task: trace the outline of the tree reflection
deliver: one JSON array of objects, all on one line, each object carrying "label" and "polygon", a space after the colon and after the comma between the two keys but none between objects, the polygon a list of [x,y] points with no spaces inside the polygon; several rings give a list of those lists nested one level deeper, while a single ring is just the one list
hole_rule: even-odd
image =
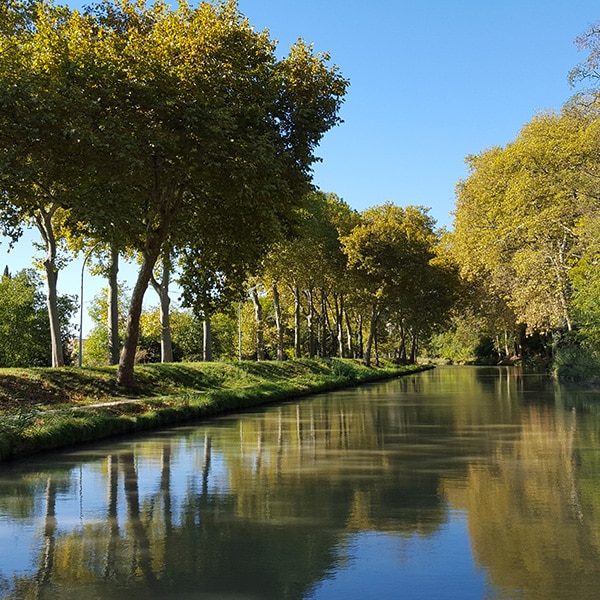
[{"label": "tree reflection", "polygon": [[103,578],[112,579],[116,577],[116,572],[115,567],[117,559],[117,546],[119,535],[119,526],[117,510],[118,476],[118,459],[112,455],[108,455],[106,460],[107,464],[107,510],[108,540]]},{"label": "tree reflection", "polygon": [[39,568],[36,579],[38,585],[36,589],[48,583],[53,568],[54,560],[55,540],[57,524],[56,521],[56,484],[51,477],[48,477],[46,487],[46,508],[45,512],[42,551],[42,555]]},{"label": "tree reflection", "polygon": [[140,507],[137,472],[136,473],[134,455],[132,451],[121,453],[119,460],[124,477],[124,486],[127,511],[127,526],[134,545],[134,550],[132,559],[131,572],[137,577],[143,577],[144,581],[150,584],[154,583],[156,578],[151,566],[150,541],[140,515]]},{"label": "tree reflection", "polygon": [[574,448],[577,432],[577,416],[575,412],[557,411],[545,406],[530,406],[526,412],[520,437],[512,443],[499,446],[488,464],[471,467],[465,481],[448,480],[444,486],[454,506],[467,511],[474,554],[480,564],[485,565],[494,584],[505,589],[519,591],[519,598],[595,598],[600,581],[597,565],[600,560],[600,514],[597,506],[586,502],[579,487],[581,460]]},{"label": "tree reflection", "polygon": [[[321,402],[287,406],[242,419],[231,426],[207,426],[192,432],[175,450],[170,438],[160,445],[140,444],[102,458],[106,495],[104,525],[95,521],[70,530],[53,522],[56,494],[50,477],[47,488],[47,515],[37,583],[48,598],[68,597],[77,590],[103,597],[150,597],[154,594],[221,593],[274,598],[301,598],[337,564],[346,534],[363,529],[412,532],[432,530],[445,520],[445,508],[438,499],[439,478],[435,473],[419,474],[401,467],[382,451],[389,431],[394,428],[394,412],[348,408],[341,398]],[[177,488],[177,498],[173,499],[173,451],[179,463],[199,466],[186,474],[186,484]],[[144,462],[156,464],[154,492],[147,482],[140,488],[140,468],[144,472]],[[368,473],[363,479],[352,476],[357,469]],[[416,501],[420,508],[406,512],[405,508]]]}]

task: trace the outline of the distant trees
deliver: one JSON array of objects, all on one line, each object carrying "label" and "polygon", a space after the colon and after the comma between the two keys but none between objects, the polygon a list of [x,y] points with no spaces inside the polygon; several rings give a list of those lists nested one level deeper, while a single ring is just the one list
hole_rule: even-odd
[{"label": "distant trees", "polygon": [[[51,343],[51,330],[39,276],[34,269],[22,270],[13,275],[6,269],[0,280],[0,367],[52,366],[51,357],[49,350]],[[58,296],[57,301],[59,323],[64,334],[60,341],[63,355],[69,363],[72,348],[68,325],[75,309],[74,299],[64,296]]]},{"label": "distant trees", "polygon": [[[251,282],[246,283],[248,301],[241,302],[239,324],[244,330],[244,357],[262,356],[261,350],[256,343],[249,354],[247,340],[260,334],[266,358],[282,360],[287,357],[316,356],[361,357],[368,364],[380,354],[407,363],[417,359],[419,338],[423,340],[446,323],[459,289],[456,268],[440,258],[439,235],[425,209],[418,207],[401,208],[390,204],[372,208],[360,213],[353,211],[335,195],[317,192],[309,194],[293,237],[274,246]],[[257,320],[252,326],[251,309]]]},{"label": "distant trees", "polygon": [[[396,330],[398,337],[397,355],[400,360],[412,362],[416,361],[418,336],[443,323],[454,301],[453,273],[451,267],[435,262],[438,240],[434,228],[434,222],[424,208],[411,206],[402,209],[389,203],[363,212],[360,221],[342,240],[356,293],[366,308],[365,314],[368,318],[368,335],[365,347],[365,363],[369,365],[380,319],[385,316],[388,331]],[[410,347],[407,360],[407,346]]]},{"label": "distant trees", "polygon": [[[231,360],[237,358],[283,360],[296,357],[325,357],[332,356],[362,358],[367,363],[382,356],[403,362],[415,362],[421,344],[446,324],[459,290],[456,269],[442,257],[439,235],[426,210],[420,207],[402,208],[388,204],[357,213],[334,194],[311,192],[303,199],[303,207],[291,236],[273,246],[251,278],[236,277],[232,269],[228,278],[219,267],[228,253],[210,256],[206,251],[182,254],[177,280],[183,292],[183,305],[170,310],[174,360],[210,360],[206,345],[206,320],[211,324],[210,348],[214,358]],[[142,312],[140,323],[140,339],[136,361],[157,361],[162,359],[160,350],[162,322],[159,307]],[[86,346],[86,360],[94,356],[106,362],[106,299],[103,294],[94,305],[96,327]]]}]

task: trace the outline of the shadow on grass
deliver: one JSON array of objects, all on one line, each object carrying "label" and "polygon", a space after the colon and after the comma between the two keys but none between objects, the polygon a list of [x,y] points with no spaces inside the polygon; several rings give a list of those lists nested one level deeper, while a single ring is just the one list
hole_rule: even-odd
[{"label": "shadow on grass", "polygon": [[276,362],[268,361],[254,362],[244,361],[239,364],[238,368],[243,371],[261,379],[278,379],[283,378],[288,379],[294,376],[304,376],[309,372],[315,374],[323,374],[331,371],[325,363],[315,361],[293,360],[295,361]]},{"label": "shadow on grass", "polygon": [[166,387],[173,387],[178,389],[185,388],[196,390],[202,390],[220,388],[231,375],[227,373],[227,366],[214,363],[173,363],[161,364],[153,364],[137,365],[136,370],[136,388],[138,389],[158,384],[164,393]]}]

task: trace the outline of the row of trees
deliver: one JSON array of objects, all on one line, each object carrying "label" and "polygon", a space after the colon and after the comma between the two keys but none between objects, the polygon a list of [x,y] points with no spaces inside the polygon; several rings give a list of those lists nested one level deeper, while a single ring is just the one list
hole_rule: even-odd
[{"label": "row of trees", "polygon": [[[440,257],[439,236],[426,209],[412,206],[402,208],[389,204],[373,207],[361,213],[356,212],[334,194],[313,191],[305,197],[303,210],[292,237],[276,243],[241,289],[226,286],[226,281],[196,262],[191,270],[188,254],[175,261],[185,309],[178,308],[168,311],[172,321],[168,330],[158,324],[165,322],[160,310],[150,311],[142,317],[141,357],[146,360],[199,359],[225,358],[283,359],[305,356],[361,357],[369,365],[374,355],[384,354],[403,362],[416,361],[420,341],[427,340],[431,332],[446,324],[449,311],[459,293],[456,269]],[[89,341],[86,356],[96,361],[106,360],[106,300],[100,297],[93,312],[97,325]],[[196,293],[199,278],[211,280],[210,295]]]},{"label": "row of trees", "polygon": [[[524,126],[515,140],[504,147],[493,147],[467,159],[471,174],[458,185],[454,230],[450,238],[451,250],[464,278],[470,283],[471,312],[478,320],[481,332],[493,336],[498,354],[519,352],[525,335],[538,341],[538,351],[550,353],[558,347],[563,349],[562,357],[583,345],[589,353],[600,349],[600,236],[600,186],[600,96],[595,88],[575,95],[560,111],[541,113]],[[581,48],[589,50],[589,58],[571,73],[572,82],[597,77],[600,42],[600,32],[593,28],[578,40]]]},{"label": "row of trees", "polygon": [[[73,251],[97,252],[106,259],[103,265],[109,277],[111,308],[115,305],[118,256],[128,252],[139,256],[139,272],[132,291],[123,346],[119,359],[118,380],[124,386],[134,385],[133,373],[144,294],[151,280],[162,293],[164,308],[167,303],[172,257],[185,257],[188,303],[201,306],[214,289],[238,287],[259,262],[269,246],[289,233],[309,189],[314,152],[323,134],[338,122],[338,111],[348,83],[324,54],[315,54],[311,47],[299,40],[282,60],[275,57],[275,45],[266,32],[256,31],[240,13],[234,0],[190,6],[183,0],[175,10],[159,0],[148,6],[144,0],[104,0],[81,13],[40,0],[9,0],[0,6],[0,219],[3,233],[17,240],[25,226],[36,226],[43,242],[53,366],[63,365],[57,286],[61,243]],[[117,323],[113,308],[110,323],[114,329]],[[161,276],[156,278],[155,266],[161,265]],[[114,348],[116,336],[114,330],[109,337]],[[219,274],[211,283],[209,274]]]},{"label": "row of trees", "polygon": [[[223,275],[195,263],[192,270],[188,254],[174,257],[171,265],[182,292],[182,305],[160,304],[141,313],[137,361],[201,360],[247,358],[280,360],[297,357],[334,356],[362,358],[368,363],[381,354],[403,362],[415,362],[420,341],[427,341],[431,333],[446,325],[449,313],[461,289],[454,267],[442,258],[439,236],[425,208],[411,206],[402,208],[387,203],[358,213],[332,193],[312,192],[304,198],[304,207],[292,236],[273,245],[251,277],[243,282],[243,287],[229,286]],[[0,286],[0,300],[6,309],[0,316],[0,345],[4,344],[8,351],[0,357],[2,366],[23,366],[48,363],[49,328],[47,315],[41,306],[40,279],[32,269],[11,276],[7,271]],[[86,364],[106,364],[110,362],[108,314],[109,295],[105,292],[94,300],[90,313],[96,325],[83,347]],[[28,354],[16,350],[35,334],[31,324],[35,319],[46,325],[35,330],[37,358],[31,361]],[[58,298],[63,326],[75,308],[72,298]],[[118,311],[117,330],[121,340],[126,334],[126,312]],[[121,288],[116,306],[127,306],[130,301],[128,290]],[[62,338],[67,358],[73,348]],[[197,281],[210,280],[210,286],[201,287]],[[157,289],[159,301],[163,299],[162,291]],[[200,289],[211,291],[207,294],[197,293]],[[14,354],[7,359],[10,347]]]},{"label": "row of trees", "polygon": [[[182,1],[176,11],[159,1],[105,0],[81,13],[46,1],[12,0],[1,7],[0,49],[5,59],[0,66],[0,199],[0,222],[4,233],[16,241],[26,227],[37,227],[42,239],[53,366],[65,364],[65,336],[57,286],[58,273],[66,257],[80,252],[107,276],[108,295],[95,310],[101,322],[88,344],[88,355],[119,364],[118,379],[123,386],[133,385],[133,364],[140,359],[212,358],[213,347],[223,356],[252,355],[258,359],[324,355],[362,356],[368,364],[380,350],[405,361],[416,360],[419,340],[444,321],[457,289],[454,269],[438,257],[438,235],[426,209],[385,204],[358,214],[333,195],[311,191],[311,169],[318,140],[339,120],[337,115],[348,82],[321,56],[300,40],[282,60],[274,57],[275,46],[266,33],[254,31],[232,0],[192,8]],[[139,270],[125,310],[118,291],[118,260],[125,254],[138,258]],[[240,338],[248,290],[253,304],[253,350],[242,349]],[[158,326],[141,307],[149,284],[159,297]],[[170,284],[176,278],[182,293],[183,310],[171,307]]]},{"label": "row of trees", "polygon": [[[554,351],[560,338],[562,357],[594,356],[600,345],[599,147],[600,95],[596,88],[577,95],[559,111],[542,113],[525,125],[514,142],[467,158],[471,174],[458,185],[454,231],[441,237],[425,208],[384,204],[357,214],[336,196],[311,189],[311,168],[321,136],[339,122],[338,112],[348,84],[328,58],[299,41],[284,58],[276,59],[274,41],[248,24],[233,0],[189,6],[182,0],[175,11],[160,1],[104,0],[82,12],[36,0],[10,0],[0,5],[0,224],[3,233],[16,241],[26,227],[37,227],[42,238],[53,366],[65,364],[63,317],[56,281],[65,257],[81,252],[106,274],[109,290],[100,329],[94,334],[109,363],[119,363],[118,381],[131,387],[141,334],[145,354],[168,362],[181,357],[254,356],[258,359],[330,355],[363,357],[368,364],[381,352],[402,361],[415,360],[421,343],[451,323],[445,339],[489,340],[479,350],[495,356]],[[578,41],[590,56],[571,73],[573,81],[597,78],[600,53],[600,31],[594,27]],[[118,312],[118,260],[122,255],[137,256],[139,267],[126,311]],[[159,296],[158,326],[141,310],[145,293],[150,284]],[[252,306],[253,350],[242,346],[241,333],[248,308]],[[177,278],[184,310],[172,311],[169,285]],[[439,334],[428,351],[443,355]]]}]

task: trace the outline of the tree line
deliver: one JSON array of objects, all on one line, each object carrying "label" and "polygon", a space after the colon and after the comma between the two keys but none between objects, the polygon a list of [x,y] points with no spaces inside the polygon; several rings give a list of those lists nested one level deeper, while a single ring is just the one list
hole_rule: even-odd
[{"label": "tree line", "polygon": [[528,352],[554,361],[556,368],[564,374],[578,375],[597,369],[600,349],[600,264],[599,157],[600,94],[597,86],[600,49],[600,31],[596,25],[577,40],[580,49],[588,52],[588,58],[569,73],[572,84],[587,81],[593,85],[577,93],[559,110],[542,112],[523,126],[515,140],[502,147],[493,147],[467,158],[469,176],[458,184],[454,229],[448,239],[451,252],[464,280],[470,285],[468,308],[456,319],[454,331],[465,326],[489,338],[488,352],[493,356],[518,356]]},{"label": "tree line", "polygon": [[[139,258],[139,268],[129,304],[126,331],[118,362],[118,381],[125,386],[132,386],[143,298],[150,281],[166,291],[173,257],[187,256],[191,265],[198,260],[234,287],[256,266],[266,248],[286,235],[297,218],[303,197],[311,188],[311,166],[317,158],[314,152],[324,133],[339,122],[338,112],[348,84],[326,54],[319,54],[300,39],[281,60],[275,57],[275,45],[266,31],[255,31],[233,0],[192,7],[182,0],[174,11],[162,1],[104,0],[82,11],[37,0],[9,0],[0,7],[0,221],[3,233],[15,241],[27,226],[36,226],[42,239],[53,366],[64,365],[57,288],[62,246],[74,251],[99,252],[111,287],[112,328],[118,322],[114,315],[119,255],[130,252]],[[118,332],[111,331],[112,359]],[[154,268],[162,266],[159,279]]]},{"label": "tree line", "polygon": [[[107,278],[107,294],[94,307],[97,325],[85,353],[90,362],[118,364],[117,378],[123,386],[133,386],[136,360],[284,359],[305,356],[361,357],[368,365],[382,355],[404,362],[415,361],[420,353],[456,361],[513,359],[534,355],[551,360],[565,371],[600,366],[600,284],[597,205],[599,96],[596,86],[574,95],[561,110],[541,113],[524,126],[515,140],[468,157],[469,175],[458,184],[453,231],[440,231],[424,207],[382,204],[357,213],[334,194],[315,190],[311,177],[318,144],[327,131],[340,122],[339,112],[349,83],[330,59],[300,40],[279,60],[268,32],[254,29],[232,0],[192,6],[181,0],[175,10],[160,1],[104,0],[81,11],[38,0],[8,0],[0,8],[0,231],[15,242],[27,227],[40,231],[46,287],[47,322],[40,330],[50,334],[51,359],[19,359],[22,363],[61,365],[68,361],[65,325],[75,304],[58,294],[58,276],[64,261],[80,252]],[[571,72],[572,83],[597,80],[600,30],[593,27],[577,41],[589,57]],[[31,311],[39,316],[39,280],[30,272],[6,273],[1,286],[26,285],[32,294]],[[138,272],[129,296],[119,292],[118,267],[123,256],[137,260]],[[147,287],[152,287],[160,300],[156,315],[142,309]],[[172,306],[173,282],[181,289],[180,305]]]},{"label": "tree line", "polygon": [[[382,351],[404,361],[415,361],[421,339],[444,318],[454,292],[453,269],[438,257],[439,236],[425,208],[382,205],[359,214],[334,195],[314,190],[310,176],[321,136],[340,121],[338,114],[348,84],[326,54],[319,54],[300,39],[283,59],[275,58],[275,45],[266,31],[255,31],[232,0],[191,6],[182,0],[174,11],[162,1],[104,0],[81,11],[39,0],[11,0],[0,7],[0,103],[0,224],[3,234],[16,241],[27,227],[36,227],[41,237],[53,367],[67,363],[64,326],[68,308],[58,293],[58,277],[65,260],[79,252],[107,277],[107,295],[94,310],[100,321],[86,354],[118,366],[117,380],[124,386],[134,385],[134,363],[141,359],[213,358],[213,348],[222,357],[249,356],[259,359],[310,356],[360,356],[368,363]],[[118,266],[123,255],[138,260],[138,278],[126,299],[119,293]],[[143,298],[149,286],[159,295],[158,327],[143,310]],[[172,309],[170,288],[175,280],[182,292],[180,308]],[[242,348],[241,327],[253,329],[253,350]],[[253,322],[247,326],[241,319],[252,306]],[[40,281],[30,278],[27,285],[36,289]]]},{"label": "tree line", "polygon": [[[213,271],[201,262],[202,255],[197,255],[192,263],[188,254],[173,257],[172,274],[182,295],[178,303],[163,306],[160,293],[158,306],[141,312],[136,361],[219,360],[252,359],[282,360],[304,357],[336,357],[359,358],[368,364],[382,356],[404,363],[415,362],[419,351],[433,332],[446,325],[450,311],[460,292],[456,267],[443,258],[440,235],[426,208],[412,206],[402,208],[389,203],[358,212],[334,194],[313,191],[303,197],[303,210],[296,223],[292,235],[273,244],[255,269],[238,285],[228,281],[224,272]],[[109,288],[95,298],[90,313],[95,325],[82,350],[86,364],[99,365],[110,363],[108,336]],[[126,312],[119,311],[118,334],[122,340],[126,333]],[[117,306],[127,306],[130,301],[129,291],[120,287]]]}]

